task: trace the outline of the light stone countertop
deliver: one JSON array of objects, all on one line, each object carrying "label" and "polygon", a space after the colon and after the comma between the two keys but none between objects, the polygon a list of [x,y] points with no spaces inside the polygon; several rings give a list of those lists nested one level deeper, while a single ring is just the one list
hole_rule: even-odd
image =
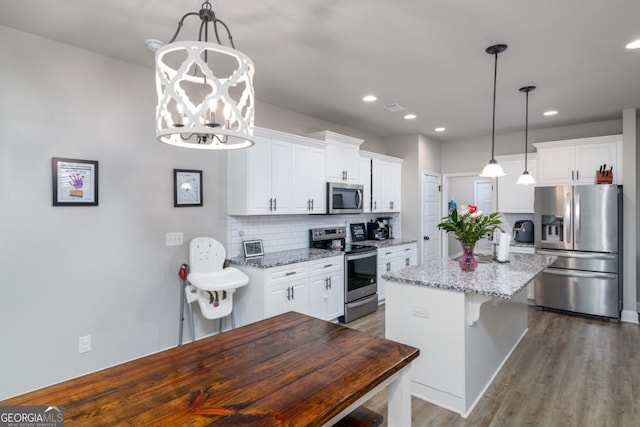
[{"label": "light stone countertop", "polygon": [[307,248],[299,249],[267,253],[262,256],[247,258],[243,256],[232,258],[227,260],[230,265],[239,265],[265,269],[302,262],[312,261],[335,256],[342,256],[344,252],[321,249]]},{"label": "light stone countertop", "polygon": [[369,240],[354,242],[353,243],[365,245],[370,246],[374,246],[379,249],[406,244],[418,242],[414,239],[410,239],[394,238],[395,239],[379,240]]},{"label": "light stone countertop", "polygon": [[479,263],[475,271],[471,272],[461,271],[458,261],[450,258],[432,261],[422,265],[407,267],[395,272],[388,273],[381,276],[388,282],[397,282],[489,296],[509,299],[520,291],[540,272],[556,260],[554,256],[532,254],[510,253],[508,263],[491,262],[487,263]]}]

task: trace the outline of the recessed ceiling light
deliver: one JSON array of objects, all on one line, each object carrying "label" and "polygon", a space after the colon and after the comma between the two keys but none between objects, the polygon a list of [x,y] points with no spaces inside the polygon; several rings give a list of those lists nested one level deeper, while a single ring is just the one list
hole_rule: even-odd
[{"label": "recessed ceiling light", "polygon": [[415,119],[417,116],[414,114],[408,114],[404,116],[405,119],[410,120]]},{"label": "recessed ceiling light", "polygon": [[373,102],[377,100],[377,97],[374,95],[367,95],[362,98],[362,100],[366,102]]},{"label": "recessed ceiling light", "polygon": [[547,111],[542,114],[545,116],[553,116],[559,113],[557,112],[559,111],[551,110],[549,111]]},{"label": "recessed ceiling light", "polygon": [[436,132],[443,132],[447,129],[444,127],[438,127],[434,129]]},{"label": "recessed ceiling light", "polygon": [[636,49],[640,48],[640,39],[636,40],[627,44],[626,47],[628,49]]}]

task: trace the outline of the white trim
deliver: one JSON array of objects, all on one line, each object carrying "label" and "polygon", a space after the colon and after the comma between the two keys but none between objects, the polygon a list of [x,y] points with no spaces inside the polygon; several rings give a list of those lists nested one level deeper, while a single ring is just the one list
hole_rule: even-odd
[{"label": "white trim", "polygon": [[621,314],[621,321],[624,322],[628,323],[639,324],[639,323],[638,319],[639,315],[638,313],[632,310],[623,310]]}]

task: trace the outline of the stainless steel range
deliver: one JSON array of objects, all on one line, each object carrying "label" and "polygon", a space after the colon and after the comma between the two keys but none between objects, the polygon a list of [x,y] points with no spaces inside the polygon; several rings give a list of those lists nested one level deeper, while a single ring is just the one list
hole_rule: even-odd
[{"label": "stainless steel range", "polygon": [[345,314],[339,320],[344,323],[348,323],[365,315],[376,311],[378,307],[377,282],[377,249],[372,246],[345,243],[346,227],[331,227],[329,228],[310,229],[310,248],[341,250],[344,254],[345,262],[344,268],[345,282]]}]

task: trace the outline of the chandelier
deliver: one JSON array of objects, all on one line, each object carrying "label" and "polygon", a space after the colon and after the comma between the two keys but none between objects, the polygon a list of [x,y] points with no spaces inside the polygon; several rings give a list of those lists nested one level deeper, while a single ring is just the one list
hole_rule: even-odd
[{"label": "chandelier", "polygon": [[493,97],[493,113],[492,130],[491,153],[491,158],[488,164],[484,168],[480,175],[482,177],[500,177],[506,175],[501,167],[497,162],[494,155],[495,145],[495,118],[496,96],[497,70],[497,64],[498,54],[506,50],[508,45],[502,44],[501,44],[491,46],[486,49],[486,53],[490,54],[495,56],[494,74]]},{"label": "chandelier", "polygon": [[[250,147],[254,142],[253,132],[255,103],[253,83],[254,65],[250,58],[236,49],[228,26],[216,17],[210,2],[206,0],[202,5],[200,11],[187,13],[180,20],[174,36],[168,43],[156,51],[155,65],[158,102],[156,110],[156,138],[161,142],[180,147],[200,149],[234,149]],[[188,16],[198,16],[201,20],[197,41],[175,41],[185,21]],[[231,47],[222,45],[219,36],[220,26],[225,30]],[[208,41],[211,25],[217,44]]]}]

